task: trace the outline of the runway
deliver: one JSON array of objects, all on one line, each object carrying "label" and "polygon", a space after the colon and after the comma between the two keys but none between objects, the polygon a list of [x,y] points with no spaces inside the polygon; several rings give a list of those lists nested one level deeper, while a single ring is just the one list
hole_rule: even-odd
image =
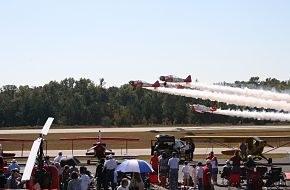
[{"label": "runway", "polygon": [[[116,153],[115,154],[119,156],[120,155],[150,155],[151,153],[151,149],[128,149],[128,151],[127,151],[124,149],[115,149],[111,150]],[[226,150],[226,148],[212,148],[214,149],[208,148],[196,148],[194,154],[199,155],[206,155],[211,151],[213,150],[215,154],[221,154],[221,151]],[[274,150],[268,153],[269,154],[289,154],[289,158],[290,157],[289,150],[290,152],[289,147],[281,147],[279,148]],[[86,152],[86,150],[74,150],[73,153],[74,156],[84,156]],[[16,153],[16,157],[21,156],[25,157],[28,156],[30,151],[23,151],[23,155],[21,155],[21,151],[13,151],[13,153]],[[48,150],[47,153],[47,155],[49,155],[53,157],[57,155],[57,154],[60,150]],[[62,151],[64,156],[72,156],[72,151],[70,150],[61,150]],[[265,151],[267,151],[271,149],[270,147],[265,147]]]},{"label": "runway", "polygon": [[[49,132],[49,134],[72,133],[96,133],[100,130],[103,132],[155,132],[153,131],[160,132],[181,131],[208,131],[237,130],[286,130],[290,130],[290,126],[289,125],[285,126],[237,126],[231,125],[233,126],[205,126],[183,127],[154,127],[122,128],[77,128],[53,129],[53,125]],[[0,135],[9,134],[39,134],[41,130],[42,129],[14,129],[12,130],[0,130]]]}]

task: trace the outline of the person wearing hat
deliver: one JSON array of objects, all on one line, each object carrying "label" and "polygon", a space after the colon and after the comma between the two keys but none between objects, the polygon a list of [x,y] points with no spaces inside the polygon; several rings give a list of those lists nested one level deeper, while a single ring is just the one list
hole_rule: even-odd
[{"label": "person wearing hat", "polygon": [[207,159],[209,160],[206,160],[206,164],[203,168],[203,173],[202,180],[203,190],[210,190],[212,189],[211,178],[211,160]]},{"label": "person wearing hat", "polygon": [[108,157],[109,159],[105,161],[104,166],[104,167],[106,170],[107,180],[107,184],[110,184],[112,189],[115,189],[114,176],[114,172],[117,167],[117,163],[115,159],[113,159],[113,155],[111,153]]},{"label": "person wearing hat", "polygon": [[12,159],[11,163],[8,167],[8,171],[10,172],[14,169],[16,168],[19,172],[20,171],[20,167],[17,163],[16,159]]}]

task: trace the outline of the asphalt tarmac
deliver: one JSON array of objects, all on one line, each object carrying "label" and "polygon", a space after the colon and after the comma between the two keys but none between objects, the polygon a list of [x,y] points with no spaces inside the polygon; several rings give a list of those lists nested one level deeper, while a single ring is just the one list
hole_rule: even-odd
[{"label": "asphalt tarmac", "polygon": [[[130,128],[97,128],[99,127],[91,128],[76,128],[54,129],[53,127],[49,130],[49,134],[58,133],[95,133],[99,132],[99,130],[103,132],[148,132],[157,131],[161,132],[176,131],[193,131],[214,130],[219,131],[231,129],[232,130],[274,130],[272,131],[284,129],[285,130],[290,130],[290,126],[240,126],[237,125],[233,126],[205,126],[183,127],[153,127],[155,128],[150,127]],[[22,129],[20,130],[15,129],[11,130],[0,130],[0,134],[40,134],[41,130],[42,129]]]}]

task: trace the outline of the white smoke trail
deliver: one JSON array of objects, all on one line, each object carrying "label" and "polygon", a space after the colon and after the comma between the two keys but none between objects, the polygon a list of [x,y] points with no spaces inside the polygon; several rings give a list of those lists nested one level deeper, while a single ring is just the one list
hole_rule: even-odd
[{"label": "white smoke trail", "polygon": [[273,92],[271,91],[262,90],[243,88],[239,88],[226,86],[212,85],[207,84],[198,82],[194,82],[190,83],[182,83],[181,85],[192,88],[196,88],[202,90],[206,90],[216,92],[228,93],[233,94],[245,96],[250,96],[258,98],[274,100],[275,101],[283,101],[283,100],[289,103],[290,103],[290,96],[289,94]]},{"label": "white smoke trail", "polygon": [[226,94],[220,93],[216,93],[204,91],[196,90],[185,89],[163,88],[158,88],[148,87],[144,89],[147,89],[158,92],[176,95],[179,95],[187,97],[198,98],[205,99],[203,100],[209,99],[213,101],[225,102],[225,103],[238,105],[243,106],[255,107],[262,108],[268,108],[278,110],[290,111],[290,104],[284,101],[277,101],[261,99],[256,98],[252,97],[247,97],[235,95]]},{"label": "white smoke trail", "polygon": [[267,112],[255,112],[247,111],[229,110],[222,110],[218,109],[214,112],[210,112],[210,113],[219,114],[223,115],[240,117],[247,118],[259,119],[263,120],[280,121],[290,121],[290,114],[285,113]]}]

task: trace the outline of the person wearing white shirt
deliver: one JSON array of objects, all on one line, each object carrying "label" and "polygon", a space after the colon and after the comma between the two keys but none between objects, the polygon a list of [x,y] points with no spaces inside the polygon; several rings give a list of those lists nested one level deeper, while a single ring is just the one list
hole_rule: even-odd
[{"label": "person wearing white shirt", "polygon": [[62,152],[57,153],[59,154],[54,158],[54,163],[58,162],[59,164],[62,158]]},{"label": "person wearing white shirt", "polygon": [[116,189],[119,190],[129,190],[129,186],[128,188],[129,182],[127,178],[123,178],[121,182],[121,185]]},{"label": "person wearing white shirt", "polygon": [[169,175],[169,182],[170,188],[168,189],[173,190],[177,190],[178,186],[178,177],[179,161],[180,161],[178,157],[177,159],[177,155],[176,152],[173,152],[172,154],[172,158],[169,159],[168,164],[170,168]]},{"label": "person wearing white shirt", "polygon": [[106,170],[107,182],[107,184],[110,184],[113,190],[114,188],[115,190],[114,176],[114,172],[117,167],[117,163],[115,159],[113,159],[113,155],[110,154],[109,157],[109,159],[105,161],[104,166]]},{"label": "person wearing white shirt", "polygon": [[194,185],[194,189],[196,189],[198,182],[197,173],[197,169],[195,164],[193,164],[192,167],[193,167],[192,172],[192,177]]},{"label": "person wearing white shirt", "polygon": [[185,160],[184,165],[182,168],[183,177],[184,181],[184,186],[189,186],[190,174],[190,169],[188,165],[188,162],[186,161]]},{"label": "person wearing white shirt", "polygon": [[203,172],[202,163],[200,162],[199,161],[196,169],[196,171],[198,182],[198,190],[203,190],[202,182]]},{"label": "person wearing white shirt", "polygon": [[81,190],[88,190],[89,188],[90,182],[91,182],[90,178],[86,173],[86,169],[87,171],[86,167],[82,166],[81,168],[80,166],[80,172],[81,186]]}]

